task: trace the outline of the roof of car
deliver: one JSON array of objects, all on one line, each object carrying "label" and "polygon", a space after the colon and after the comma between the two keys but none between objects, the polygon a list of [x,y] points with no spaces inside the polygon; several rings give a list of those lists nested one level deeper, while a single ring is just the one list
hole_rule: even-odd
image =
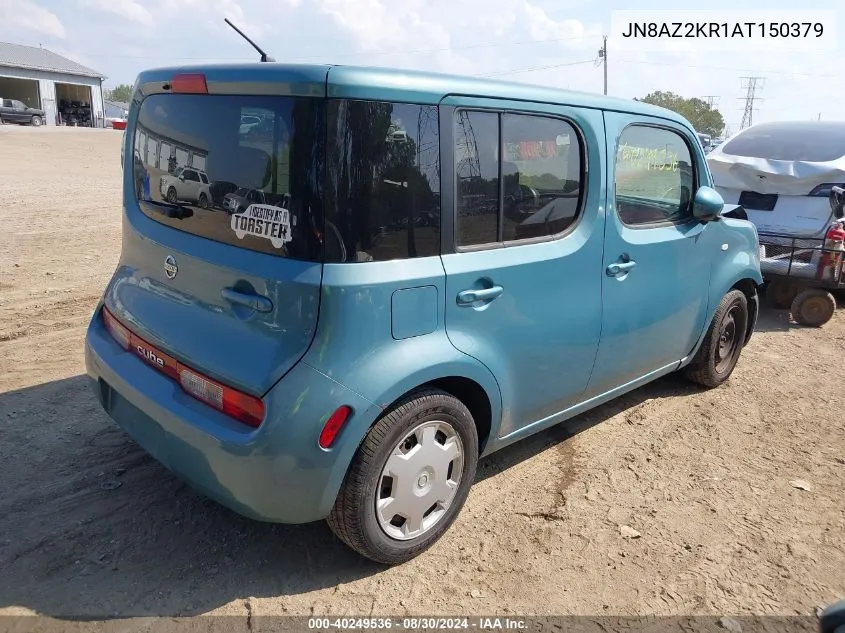
[{"label": "roof of car", "polygon": [[772,132],[785,131],[794,132],[803,131],[820,132],[828,131],[836,133],[841,133],[845,128],[845,120],[832,120],[828,121],[812,120],[785,120],[783,121],[777,121],[757,123],[742,130],[738,134],[751,130],[758,131],[768,131]]},{"label": "roof of car", "polygon": [[165,80],[179,73],[205,73],[209,82],[258,83],[276,82],[288,84],[292,94],[316,94],[325,90],[329,97],[389,100],[423,104],[436,104],[448,96],[462,96],[567,105],[624,112],[659,117],[681,123],[692,129],[684,118],[670,110],[631,99],[616,98],[588,92],[565,90],[552,87],[504,81],[490,78],[462,76],[406,69],[353,66],[268,63],[203,65],[153,69],[142,72],[139,77],[140,84]]}]

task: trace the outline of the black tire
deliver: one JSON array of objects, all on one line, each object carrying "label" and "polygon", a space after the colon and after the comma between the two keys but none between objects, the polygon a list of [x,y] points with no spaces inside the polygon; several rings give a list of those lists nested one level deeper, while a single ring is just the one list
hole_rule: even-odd
[{"label": "black tire", "polygon": [[[474,420],[466,406],[448,393],[435,389],[429,389],[408,395],[391,408],[368,432],[355,455],[327,522],[333,533],[348,546],[366,558],[382,564],[393,565],[411,560],[432,546],[449,528],[464,505],[475,476],[478,458],[478,437]],[[463,446],[463,467],[460,481],[454,498],[439,520],[427,532],[408,540],[399,540],[388,535],[379,523],[376,513],[377,492],[382,484],[381,475],[389,456],[407,434],[420,424],[435,420],[449,424],[459,437]]]},{"label": "black tire", "polygon": [[749,317],[747,297],[740,290],[732,290],[724,296],[715,313],[702,344],[691,363],[685,369],[685,376],[691,381],[708,388],[718,387],[729,378],[735,367],[745,342]]},{"label": "black tire", "polygon": [[825,324],[833,317],[836,307],[836,300],[830,292],[822,289],[813,288],[804,290],[795,297],[790,310],[793,319],[799,324],[810,327],[819,327]]},{"label": "black tire", "polygon": [[168,203],[172,204],[176,204],[178,200],[177,192],[174,187],[170,187],[167,192],[166,198]]},{"label": "black tire", "polygon": [[199,195],[198,203],[199,207],[203,209],[208,209],[209,205],[207,195],[203,193]]},{"label": "black tire", "polygon": [[36,127],[40,127],[42,123],[42,120],[40,116],[36,115],[32,117],[31,121],[31,125]]},{"label": "black tire", "polygon": [[793,283],[786,280],[774,279],[768,283],[765,291],[767,303],[774,309],[789,309],[793,302],[799,291],[798,287]]}]

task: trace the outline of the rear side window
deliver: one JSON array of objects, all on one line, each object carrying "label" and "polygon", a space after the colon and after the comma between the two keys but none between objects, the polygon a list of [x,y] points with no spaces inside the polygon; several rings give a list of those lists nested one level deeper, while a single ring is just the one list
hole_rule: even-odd
[{"label": "rear side window", "polygon": [[[134,165],[135,192],[144,214],[156,221],[184,232],[246,249],[294,259],[317,261],[322,260],[323,197],[322,193],[325,138],[325,107],[322,99],[262,96],[178,95],[151,95],[142,103],[135,132]],[[248,118],[251,125],[244,125],[243,118]]]},{"label": "rear side window", "polygon": [[457,246],[474,246],[497,243],[502,244],[533,238],[549,237],[563,233],[575,223],[579,214],[582,196],[583,152],[578,134],[571,124],[561,119],[525,114],[459,111],[456,118],[455,143],[455,161],[457,192]]},{"label": "rear side window", "polygon": [[440,254],[440,184],[438,108],[434,106],[351,100],[330,100],[328,107],[327,181],[326,194],[326,262],[360,262],[392,260],[436,255]]},{"label": "rear side window", "polygon": [[789,124],[761,124],[743,131],[724,145],[721,151],[729,155],[787,161],[825,162],[836,160],[845,156],[845,126],[841,123],[813,122],[797,122]]},{"label": "rear side window", "polygon": [[681,135],[671,130],[645,125],[631,125],[623,131],[618,143],[615,171],[615,199],[617,212],[623,223],[630,225],[646,225],[658,223],[682,223],[692,218],[692,204],[695,175],[689,146]]}]

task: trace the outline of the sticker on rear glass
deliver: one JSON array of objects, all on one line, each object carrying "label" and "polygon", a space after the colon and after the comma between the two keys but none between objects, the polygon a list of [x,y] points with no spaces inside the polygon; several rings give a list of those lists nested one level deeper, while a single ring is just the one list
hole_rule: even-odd
[{"label": "sticker on rear glass", "polygon": [[245,235],[249,235],[269,239],[274,247],[281,248],[293,239],[291,229],[291,217],[288,209],[269,205],[257,204],[251,204],[244,212],[231,216],[231,227],[238,239],[243,239]]}]

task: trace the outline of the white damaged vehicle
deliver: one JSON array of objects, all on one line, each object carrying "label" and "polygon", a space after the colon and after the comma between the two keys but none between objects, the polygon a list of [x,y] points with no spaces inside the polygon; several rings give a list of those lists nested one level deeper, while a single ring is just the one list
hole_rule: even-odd
[{"label": "white damaged vehicle", "polygon": [[747,128],[709,153],[707,160],[716,188],[728,204],[741,204],[760,233],[778,234],[798,238],[823,238],[833,220],[829,197],[833,186],[845,186],[845,122],[806,121],[762,123]]}]

